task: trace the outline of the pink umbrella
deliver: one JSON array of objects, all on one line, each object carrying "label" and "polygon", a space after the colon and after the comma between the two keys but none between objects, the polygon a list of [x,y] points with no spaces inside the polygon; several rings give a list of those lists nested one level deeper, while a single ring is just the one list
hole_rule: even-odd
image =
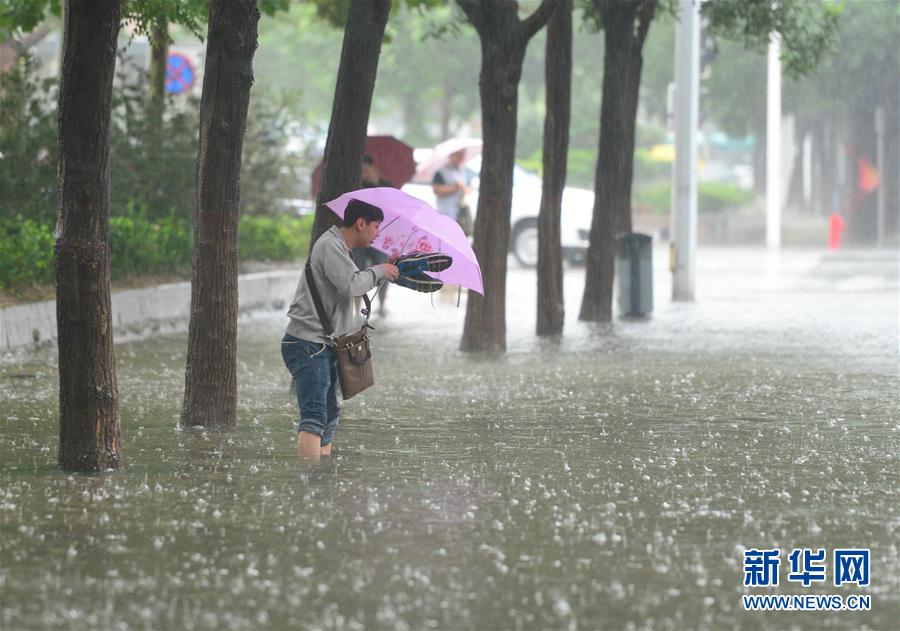
[{"label": "pink umbrella", "polygon": [[460,226],[452,219],[440,213],[425,202],[409,195],[398,189],[387,187],[376,187],[349,192],[325,204],[343,219],[344,210],[351,199],[356,199],[380,207],[385,217],[378,236],[371,246],[391,256],[397,256],[414,251],[425,252],[441,252],[453,257],[453,263],[446,271],[428,274],[439,279],[446,284],[463,286],[484,295],[482,276],[479,263]]},{"label": "pink umbrella", "polygon": [[482,143],[481,139],[465,138],[453,138],[437,145],[431,155],[418,166],[413,181],[419,183],[431,183],[436,172],[447,164],[451,155],[459,151],[465,151],[463,164],[482,154]]}]

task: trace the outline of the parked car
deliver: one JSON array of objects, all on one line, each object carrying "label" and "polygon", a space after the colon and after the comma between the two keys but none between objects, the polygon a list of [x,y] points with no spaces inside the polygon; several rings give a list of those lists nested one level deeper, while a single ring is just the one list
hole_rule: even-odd
[{"label": "parked car", "polygon": [[[509,249],[520,264],[526,267],[536,267],[538,260],[538,224],[542,187],[542,178],[515,165],[510,223],[511,228]],[[566,186],[563,193],[561,223],[561,244],[565,259],[572,263],[583,263],[587,253],[589,231],[592,219],[594,196],[593,191]],[[403,185],[403,191],[434,206],[436,200],[430,184],[410,184]],[[470,196],[470,206],[474,216],[477,206],[477,179],[472,183],[476,189]],[[480,171],[480,158],[475,158],[466,165],[476,172]]]}]

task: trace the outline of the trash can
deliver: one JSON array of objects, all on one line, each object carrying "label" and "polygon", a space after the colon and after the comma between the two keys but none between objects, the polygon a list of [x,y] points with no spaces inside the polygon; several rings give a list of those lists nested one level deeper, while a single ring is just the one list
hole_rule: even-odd
[{"label": "trash can", "polygon": [[618,295],[619,313],[623,316],[645,316],[653,310],[652,285],[652,236],[640,233],[624,233],[618,237],[618,242],[616,263],[618,286]]}]

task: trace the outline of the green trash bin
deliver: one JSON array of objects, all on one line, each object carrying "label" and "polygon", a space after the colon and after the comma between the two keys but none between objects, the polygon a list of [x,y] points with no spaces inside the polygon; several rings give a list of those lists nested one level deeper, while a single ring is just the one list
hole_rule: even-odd
[{"label": "green trash bin", "polygon": [[626,233],[618,237],[616,264],[618,287],[619,314],[623,316],[646,316],[653,310],[652,280],[652,236],[640,233]]}]

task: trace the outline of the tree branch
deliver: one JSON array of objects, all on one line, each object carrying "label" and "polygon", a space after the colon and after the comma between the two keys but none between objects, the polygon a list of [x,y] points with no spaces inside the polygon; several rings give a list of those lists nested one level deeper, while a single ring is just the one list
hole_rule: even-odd
[{"label": "tree branch", "polygon": [[480,0],[456,0],[458,5],[463,11],[472,25],[478,30],[484,25],[484,17]]},{"label": "tree branch", "polygon": [[522,22],[523,28],[522,32],[527,42],[531,39],[537,32],[545,26],[556,7],[558,3],[554,0],[543,0],[540,6],[527,18]]},{"label": "tree branch", "polygon": [[658,0],[644,0],[638,10],[638,29],[635,37],[634,44],[637,51],[641,50],[648,32],[658,4]]}]

